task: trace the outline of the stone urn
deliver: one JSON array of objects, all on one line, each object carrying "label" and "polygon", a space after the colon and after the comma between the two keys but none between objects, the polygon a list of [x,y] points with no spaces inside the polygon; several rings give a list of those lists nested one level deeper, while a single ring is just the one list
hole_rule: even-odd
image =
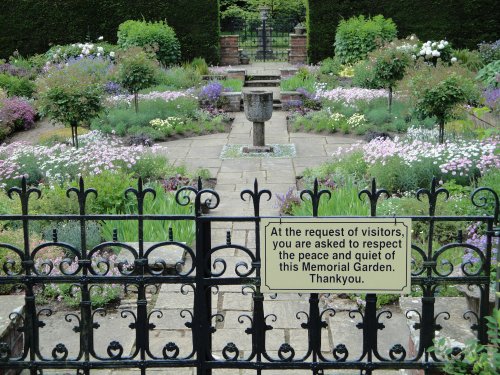
[{"label": "stone urn", "polygon": [[273,93],[271,92],[257,90],[255,91],[246,92],[243,94],[244,98],[244,109],[246,117],[249,121],[253,122],[253,144],[254,148],[265,148],[265,137],[264,124],[272,117],[273,107]]}]

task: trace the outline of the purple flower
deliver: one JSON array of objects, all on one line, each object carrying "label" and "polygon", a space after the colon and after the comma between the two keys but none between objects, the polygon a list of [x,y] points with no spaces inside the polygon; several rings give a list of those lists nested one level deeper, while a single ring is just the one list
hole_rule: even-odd
[{"label": "purple flower", "polygon": [[28,77],[32,74],[29,70],[22,68],[16,66],[9,63],[4,63],[6,64],[0,64],[0,74],[8,74],[13,76],[22,77]]},{"label": "purple flower", "polygon": [[127,89],[126,91],[119,83],[111,81],[109,81],[105,84],[104,89],[107,94],[116,95],[118,95],[127,93]]},{"label": "purple flower", "polygon": [[216,102],[220,97],[224,91],[224,86],[220,83],[215,81],[215,82],[210,83],[202,88],[200,92],[199,97],[201,100],[206,100],[212,102]]},{"label": "purple flower", "polygon": [[489,89],[488,89],[483,92],[483,96],[485,101],[485,104],[489,107],[495,112],[499,110],[500,104],[500,88],[491,88]]},{"label": "purple flower", "polygon": [[0,105],[0,122],[14,129],[27,129],[31,128],[34,124],[36,115],[36,112],[32,105],[26,100],[18,97],[14,97],[10,98],[4,99],[2,105]]}]

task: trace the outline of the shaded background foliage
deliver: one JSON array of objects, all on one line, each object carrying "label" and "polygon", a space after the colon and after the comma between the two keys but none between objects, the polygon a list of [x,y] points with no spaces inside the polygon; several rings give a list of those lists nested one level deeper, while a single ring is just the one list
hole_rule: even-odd
[{"label": "shaded background foliage", "polygon": [[500,9],[496,0],[392,0],[308,0],[308,30],[309,34],[308,51],[310,62],[315,63],[325,58],[333,55],[336,27],[341,19],[359,15],[372,16],[379,14],[392,18],[398,28],[399,38],[415,33],[421,40],[440,40],[445,38],[451,42],[455,48],[476,48],[478,43],[482,41],[493,41],[500,38]]},{"label": "shaded background foliage", "polygon": [[82,42],[87,38],[94,40],[103,35],[106,41],[116,43],[118,24],[130,19],[154,21],[155,20],[165,20],[176,32],[181,44],[182,60],[190,60],[195,57],[202,56],[209,62],[217,63],[219,59],[219,0],[149,0],[145,1],[129,0],[2,0],[0,6],[0,58],[6,58],[17,49],[23,55],[45,52],[51,44],[64,44]]}]

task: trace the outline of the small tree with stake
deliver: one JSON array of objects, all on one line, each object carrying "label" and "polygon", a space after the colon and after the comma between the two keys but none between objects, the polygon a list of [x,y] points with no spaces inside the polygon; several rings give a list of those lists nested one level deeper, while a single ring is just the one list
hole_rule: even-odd
[{"label": "small tree with stake", "polygon": [[[45,75],[37,79],[37,104],[41,113],[49,117],[54,122],[70,126],[72,131],[72,146],[78,148],[78,126],[87,124],[103,110],[103,99],[104,95],[103,84],[105,73],[110,64],[104,60],[94,61],[88,61],[84,59],[75,63],[59,67],[54,67],[48,70]],[[92,65],[91,72],[88,68]]]},{"label": "small tree with stake", "polygon": [[134,105],[136,113],[138,112],[138,92],[143,89],[150,87],[157,83],[158,63],[143,50],[139,48],[131,48],[123,53],[118,60],[118,65],[117,80],[134,95]]}]

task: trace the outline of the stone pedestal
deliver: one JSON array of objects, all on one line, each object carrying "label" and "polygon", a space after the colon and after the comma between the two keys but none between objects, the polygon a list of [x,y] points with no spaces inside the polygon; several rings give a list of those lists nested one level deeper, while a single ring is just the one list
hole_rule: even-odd
[{"label": "stone pedestal", "polygon": [[272,117],[273,107],[273,93],[259,90],[244,93],[244,108],[247,119],[253,123],[253,148],[246,148],[245,152],[271,152],[273,148],[267,148],[265,145],[265,121],[268,121]]}]

